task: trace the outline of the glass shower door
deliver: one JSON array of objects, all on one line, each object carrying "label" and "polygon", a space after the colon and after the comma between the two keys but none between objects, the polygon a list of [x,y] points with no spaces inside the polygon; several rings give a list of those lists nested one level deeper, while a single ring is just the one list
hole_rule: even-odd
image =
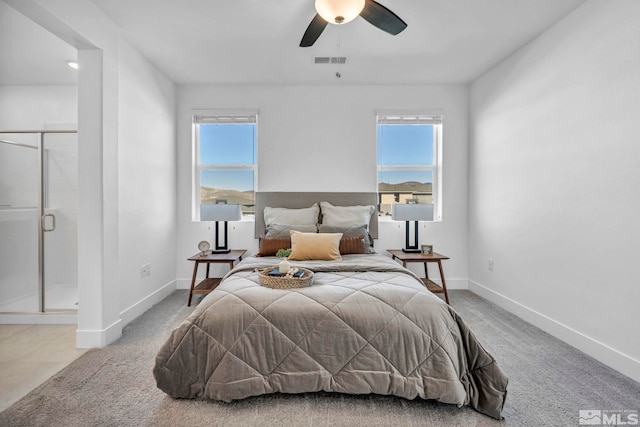
[{"label": "glass shower door", "polygon": [[78,308],[77,253],[78,189],[78,166],[77,133],[45,133],[43,140],[43,196],[44,209],[43,224],[44,252],[44,306],[46,312],[75,310]]},{"label": "glass shower door", "polygon": [[0,134],[0,312],[38,312],[40,308],[39,230],[40,212],[39,206],[40,170],[38,143],[38,135],[30,134]]},{"label": "glass shower door", "polygon": [[0,133],[0,313],[29,313],[77,310],[78,301],[77,278],[77,239],[78,171],[77,134],[73,131],[59,131],[31,132],[27,131],[20,133]]}]

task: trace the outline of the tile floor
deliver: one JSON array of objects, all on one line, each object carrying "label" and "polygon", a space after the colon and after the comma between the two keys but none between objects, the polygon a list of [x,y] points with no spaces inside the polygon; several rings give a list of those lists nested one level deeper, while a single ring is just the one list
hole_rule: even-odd
[{"label": "tile floor", "polygon": [[80,356],[88,349],[75,349],[75,332],[78,325],[0,325],[0,412],[4,410]]}]

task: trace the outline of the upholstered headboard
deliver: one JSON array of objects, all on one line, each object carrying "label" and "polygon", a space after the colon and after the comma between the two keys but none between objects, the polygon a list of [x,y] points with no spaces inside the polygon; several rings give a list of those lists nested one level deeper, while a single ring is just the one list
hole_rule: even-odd
[{"label": "upholstered headboard", "polygon": [[[263,212],[265,207],[304,208],[323,201],[328,202],[336,206],[372,205],[377,207],[378,199],[377,193],[351,192],[258,192],[256,195],[255,218],[255,237],[257,238],[265,234],[265,225]],[[378,219],[377,208],[371,219],[369,226],[369,232],[374,239],[378,239]]]}]

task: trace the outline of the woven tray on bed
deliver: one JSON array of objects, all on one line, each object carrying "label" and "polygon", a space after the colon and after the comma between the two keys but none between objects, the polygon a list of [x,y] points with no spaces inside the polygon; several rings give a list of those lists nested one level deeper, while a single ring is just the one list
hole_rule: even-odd
[{"label": "woven tray on bed", "polygon": [[276,289],[281,289],[300,288],[310,286],[312,283],[314,275],[312,271],[302,268],[297,269],[303,272],[302,277],[297,277],[277,276],[269,275],[270,272],[278,268],[279,267],[268,267],[258,271],[259,283],[264,287]]}]

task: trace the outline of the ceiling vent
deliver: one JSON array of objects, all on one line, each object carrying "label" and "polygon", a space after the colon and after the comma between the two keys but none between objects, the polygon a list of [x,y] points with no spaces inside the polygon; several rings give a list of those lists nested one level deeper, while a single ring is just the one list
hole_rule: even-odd
[{"label": "ceiling vent", "polygon": [[317,64],[346,64],[348,58],[344,57],[321,57],[317,56],[315,57],[314,58],[314,63]]}]

